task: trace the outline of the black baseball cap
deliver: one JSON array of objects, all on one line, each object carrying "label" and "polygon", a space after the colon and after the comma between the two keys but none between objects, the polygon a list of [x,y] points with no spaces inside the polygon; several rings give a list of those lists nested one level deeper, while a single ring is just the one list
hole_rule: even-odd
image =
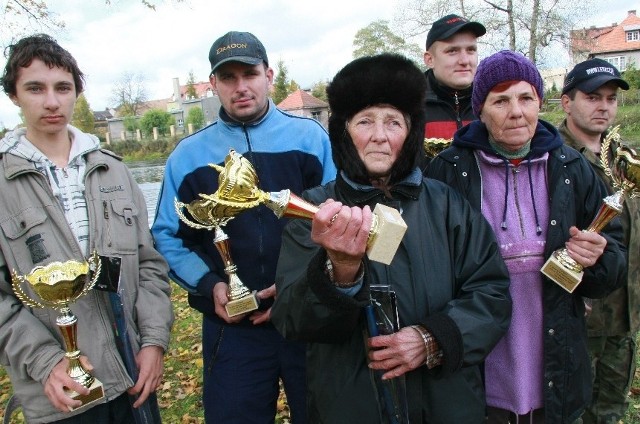
[{"label": "black baseball cap", "polygon": [[211,66],[211,74],[213,74],[219,66],[227,62],[234,61],[240,62],[251,65],[257,65],[263,62],[268,66],[268,60],[265,48],[258,38],[248,32],[241,32],[231,31],[219,38],[212,44],[209,54],[209,59]]},{"label": "black baseball cap", "polygon": [[593,58],[577,64],[565,77],[562,94],[566,94],[569,91],[575,88],[585,93],[591,93],[604,84],[611,81],[615,82],[621,90],[629,90],[629,84],[621,78],[621,75],[617,68],[603,59]]},{"label": "black baseball cap", "polygon": [[481,23],[470,21],[460,16],[453,14],[449,14],[439,19],[432,24],[432,26],[427,35],[426,47],[427,51],[435,41],[442,41],[461,31],[466,30],[474,33],[476,37],[480,37],[486,33],[486,28]]}]

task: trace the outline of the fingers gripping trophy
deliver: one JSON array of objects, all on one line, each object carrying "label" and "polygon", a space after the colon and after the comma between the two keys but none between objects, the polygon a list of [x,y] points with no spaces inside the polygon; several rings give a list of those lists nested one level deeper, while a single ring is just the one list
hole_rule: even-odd
[{"label": "fingers gripping trophy", "polygon": [[[297,196],[287,189],[277,192],[265,192],[259,189],[257,175],[251,163],[240,154],[231,149],[225,160],[225,166],[210,165],[219,172],[219,189],[212,196],[200,195],[204,202],[209,202],[211,209],[219,216],[232,217],[244,211],[262,204],[272,210],[278,218],[299,218],[312,219],[319,208]],[[372,260],[386,264],[390,264],[401,241],[407,227],[399,212],[395,209],[378,203],[374,209],[373,221],[369,234],[367,246],[367,255]]]},{"label": "fingers gripping trophy", "polygon": [[[237,267],[231,258],[229,238],[222,228],[236,215],[246,208],[258,205],[256,198],[255,200],[240,204],[234,200],[238,198],[252,198],[251,190],[248,186],[246,178],[253,178],[238,172],[238,164],[228,163],[226,180],[221,173],[219,177],[219,188],[213,195],[199,194],[200,198],[187,204],[180,202],[175,198],[174,205],[179,219],[191,228],[214,231],[214,244],[225,265],[224,271],[228,277],[228,284],[227,297],[229,301],[225,306],[227,314],[231,317],[249,312],[257,309],[259,305],[256,291],[251,292],[240,279],[236,273]],[[193,219],[188,218],[184,213],[183,209],[187,210]],[[217,169],[217,165],[209,165]]]},{"label": "fingers gripping trophy", "polygon": [[[74,391],[68,391],[71,398],[81,401],[83,406],[105,397],[102,383],[89,373],[83,366],[80,361],[81,352],[78,348],[77,337],[77,318],[70,309],[71,304],[88,293],[94,286],[98,279],[101,269],[101,262],[95,250],[88,261],[81,262],[73,260],[62,262],[53,262],[45,266],[37,266],[28,275],[19,275],[16,270],[12,270],[12,287],[17,298],[25,305],[32,308],[43,308],[47,307],[58,311],[60,315],[56,318],[56,323],[62,335],[66,352],[65,356],[69,361],[67,372],[70,377],[90,390],[88,395],[82,395]],[[23,287],[30,287],[30,294]]]},{"label": "fingers gripping trophy", "polygon": [[[634,149],[620,143],[619,126],[615,126],[608,134],[603,141],[601,146],[600,161],[605,173],[609,177],[616,192],[610,196],[606,197],[596,216],[586,231],[592,231],[599,232],[614,218],[622,212],[623,204],[626,198],[635,198],[640,197],[640,157]],[[569,292],[573,292],[581,281],[583,274],[583,267],[570,257],[566,249],[559,249],[552,254],[541,270],[545,275]]]}]

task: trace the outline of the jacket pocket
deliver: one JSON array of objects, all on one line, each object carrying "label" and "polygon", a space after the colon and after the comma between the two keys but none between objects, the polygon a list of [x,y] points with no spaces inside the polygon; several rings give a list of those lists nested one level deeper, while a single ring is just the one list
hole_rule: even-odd
[{"label": "jacket pocket", "polygon": [[102,201],[104,219],[103,248],[104,252],[108,254],[132,254],[137,252],[138,244],[137,238],[138,226],[138,218],[139,210],[136,205],[129,200],[123,199],[110,199]]},{"label": "jacket pocket", "polygon": [[14,258],[14,262],[20,267],[19,272],[23,272],[29,270],[34,266],[42,263],[51,256],[51,249],[55,249],[55,243],[50,246],[43,225],[48,219],[46,212],[40,208],[31,207],[21,210],[17,214],[5,218],[0,224],[5,240],[8,245],[8,249],[5,249],[5,254],[12,254]]}]

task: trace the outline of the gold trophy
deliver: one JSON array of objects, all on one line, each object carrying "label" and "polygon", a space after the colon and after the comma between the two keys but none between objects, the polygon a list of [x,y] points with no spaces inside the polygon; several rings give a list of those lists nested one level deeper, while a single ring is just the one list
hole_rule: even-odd
[{"label": "gold trophy", "polygon": [[[601,147],[600,162],[606,174],[612,180],[612,185],[617,191],[613,194],[603,199],[603,203],[594,219],[586,231],[599,232],[614,218],[622,212],[624,199],[640,197],[640,159],[638,153],[633,149],[619,143],[619,126],[615,126],[608,134],[603,141]],[[584,274],[582,266],[572,259],[565,248],[554,252],[544,265],[541,270],[545,275],[569,292],[572,293],[580,282]],[[612,164],[609,163],[610,159],[614,160]]]},{"label": "gold trophy", "polygon": [[[53,262],[45,266],[37,266],[26,276],[19,275],[14,269],[12,273],[12,287],[17,298],[25,305],[32,308],[43,308],[47,307],[57,310],[60,314],[56,319],[56,323],[62,335],[66,352],[65,356],[69,361],[67,372],[70,377],[90,390],[89,395],[82,395],[74,391],[68,391],[69,396],[82,402],[82,407],[104,397],[103,385],[84,368],[79,359],[81,354],[77,344],[77,318],[71,310],[69,305],[88,293],[95,285],[101,270],[101,262],[95,250],[88,261],[81,262],[70,260],[63,262]],[[25,292],[23,285],[30,287],[39,299],[35,299]],[[90,271],[94,275],[89,279]]]},{"label": "gold trophy", "polygon": [[435,157],[439,153],[451,145],[452,139],[442,138],[425,138],[423,142],[423,149],[426,157],[431,158]]},{"label": "gold trophy", "polygon": [[[199,199],[187,204],[180,202],[176,199],[174,203],[177,214],[180,220],[192,228],[199,229],[214,230],[214,244],[225,265],[224,271],[229,278],[227,296],[229,301],[225,306],[227,314],[231,317],[249,312],[257,309],[259,305],[255,289],[252,293],[242,282],[236,273],[238,267],[232,262],[228,235],[221,229],[232,217],[223,216],[225,208],[205,199]],[[182,210],[186,208],[195,221],[190,220],[184,214]]]},{"label": "gold trophy", "polygon": [[[319,208],[292,193],[288,189],[277,192],[265,192],[259,189],[257,175],[251,163],[240,154],[231,149],[225,160],[224,167],[213,164],[208,165],[219,171],[219,189],[212,195],[206,195],[200,194],[204,202],[210,202],[213,211],[222,216],[232,217],[244,211],[262,204],[272,210],[278,218],[299,218],[312,219]],[[372,260],[386,264],[390,264],[402,239],[407,227],[399,212],[395,209],[378,203],[374,209],[373,220],[367,245],[367,255]]]}]

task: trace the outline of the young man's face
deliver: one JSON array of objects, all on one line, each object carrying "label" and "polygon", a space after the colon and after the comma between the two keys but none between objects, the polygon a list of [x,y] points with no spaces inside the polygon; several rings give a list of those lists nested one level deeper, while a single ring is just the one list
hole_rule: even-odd
[{"label": "young man's face", "polygon": [[424,61],[425,65],[432,69],[437,80],[442,84],[455,90],[465,89],[471,85],[478,65],[477,40],[476,35],[471,32],[460,32],[443,41],[437,41],[432,44],[429,49],[424,55]]},{"label": "young man's face", "polygon": [[570,129],[578,136],[582,135],[595,137],[599,137],[607,128],[613,124],[617,113],[617,95],[618,87],[615,82],[610,82],[601,86],[591,93],[585,93],[577,89],[573,101],[567,94],[563,95],[561,99],[563,108],[567,116],[567,123]]},{"label": "young man's face", "polygon": [[34,59],[28,67],[20,68],[16,84],[16,94],[10,97],[13,102],[20,107],[27,129],[27,138],[32,141],[39,141],[43,136],[49,137],[63,131],[67,132],[67,125],[71,120],[77,96],[73,75],[64,69],[55,66],[51,68],[39,59]]},{"label": "young man's face", "polygon": [[273,81],[273,70],[263,64],[255,65],[250,65],[239,62],[229,62],[220,66],[210,78],[213,89],[217,92],[224,109],[231,118],[241,122],[250,122],[263,115],[268,106],[269,88]]}]

